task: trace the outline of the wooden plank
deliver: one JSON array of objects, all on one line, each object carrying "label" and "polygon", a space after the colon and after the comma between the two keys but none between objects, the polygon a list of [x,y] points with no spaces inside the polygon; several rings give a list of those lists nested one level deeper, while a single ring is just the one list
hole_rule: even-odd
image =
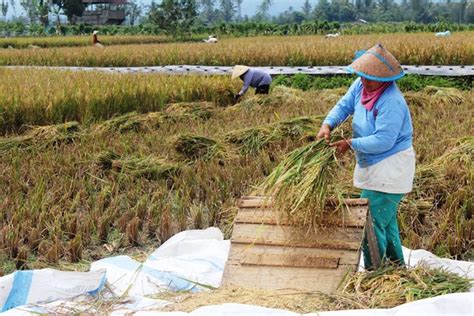
[{"label": "wooden plank", "polygon": [[224,272],[223,281],[223,285],[228,286],[230,285],[248,288],[258,288],[271,290],[292,289],[298,289],[308,291],[320,291],[324,293],[331,293],[335,291],[347,273],[351,271],[355,271],[355,267],[349,266],[344,266],[340,265],[338,269],[293,268],[287,267],[274,267],[244,266],[228,264]]},{"label": "wooden plank", "polygon": [[356,266],[359,262],[359,252],[355,250],[322,249],[314,248],[287,247],[283,246],[260,245],[232,243],[228,259],[228,262],[238,264],[240,263],[242,258],[251,255],[260,255],[264,256],[268,255],[277,256],[282,256],[286,254],[293,256],[305,256],[303,255],[316,256],[330,258],[339,258],[339,265],[352,265]]},{"label": "wooden plank", "polygon": [[281,254],[249,254],[242,257],[239,264],[246,265],[269,266],[289,267],[302,268],[323,268],[334,269],[338,268],[340,258],[325,257],[303,254],[305,255]]},{"label": "wooden plank", "polygon": [[267,208],[272,206],[272,201],[270,198],[266,199],[255,198],[253,199],[239,199],[237,203],[238,207],[241,208]]},{"label": "wooden plank", "polygon": [[259,244],[298,247],[333,249],[339,249],[356,250],[360,248],[363,230],[356,228],[331,227],[331,229],[322,229],[315,233],[308,234],[308,231],[304,228],[288,226],[276,226],[252,224],[235,224],[231,240],[234,243]]},{"label": "wooden plank", "polygon": [[[253,208],[247,208],[245,209],[240,209],[235,219],[235,223],[261,224],[276,225],[291,225],[291,223],[286,219],[284,213],[276,212],[271,209]],[[331,226],[336,225],[336,226],[359,227],[364,227],[366,221],[367,211],[367,207],[352,207],[338,214],[328,214],[323,222],[323,226]]]}]

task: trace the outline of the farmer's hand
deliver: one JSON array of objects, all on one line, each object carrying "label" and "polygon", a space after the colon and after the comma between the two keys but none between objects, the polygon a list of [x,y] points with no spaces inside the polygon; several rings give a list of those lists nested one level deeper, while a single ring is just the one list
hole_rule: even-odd
[{"label": "farmer's hand", "polygon": [[319,139],[324,138],[327,143],[329,143],[330,139],[330,126],[327,124],[323,124],[318,134],[317,135],[317,139]]},{"label": "farmer's hand", "polygon": [[235,97],[234,95],[233,104],[239,103],[238,102],[241,96],[240,94],[236,94]]},{"label": "farmer's hand", "polygon": [[345,140],[342,140],[329,144],[331,147],[335,147],[336,149],[337,154],[342,156],[342,155],[346,153],[347,151],[351,146],[350,142],[352,141],[350,140],[349,140],[343,139]]}]

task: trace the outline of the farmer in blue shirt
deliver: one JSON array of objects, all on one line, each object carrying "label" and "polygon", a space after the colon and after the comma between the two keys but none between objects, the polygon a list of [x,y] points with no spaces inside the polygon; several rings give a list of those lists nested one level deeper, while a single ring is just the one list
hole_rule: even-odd
[{"label": "farmer in blue shirt", "polygon": [[[326,117],[318,134],[318,138],[324,138],[329,142],[331,131],[352,115],[353,138],[335,142],[331,144],[339,154],[343,154],[350,148],[355,151],[356,163],[354,174],[354,186],[363,190],[360,197],[369,199],[369,207],[378,246],[378,256],[382,262],[388,261],[404,266],[404,261],[397,219],[397,208],[404,195],[412,190],[415,167],[415,154],[412,144],[413,127],[409,110],[402,94],[394,81],[402,77],[404,73],[398,62],[385,48],[379,44],[364,52],[348,67],[348,71],[359,76],[344,95]],[[373,262],[368,246],[366,235],[363,244],[365,268],[369,269],[378,268]]]},{"label": "farmer in blue shirt", "polygon": [[256,94],[268,94],[272,80],[271,76],[266,72],[262,70],[257,69],[253,69],[246,66],[238,65],[234,67],[232,75],[232,80],[239,78],[243,81],[243,86],[239,93],[234,97],[234,103],[237,103],[240,98],[245,94],[250,87],[256,88]]}]

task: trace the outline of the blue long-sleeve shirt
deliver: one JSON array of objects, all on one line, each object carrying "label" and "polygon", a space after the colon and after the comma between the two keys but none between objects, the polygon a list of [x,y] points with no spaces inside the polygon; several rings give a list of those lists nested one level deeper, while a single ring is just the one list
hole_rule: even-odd
[{"label": "blue long-sleeve shirt", "polygon": [[369,111],[361,104],[362,90],[362,83],[359,77],[351,86],[347,92],[329,113],[323,123],[328,124],[332,129],[341,123],[349,116],[353,114],[352,124],[353,132],[352,147],[356,154],[357,163],[362,167],[366,167],[374,164],[396,153],[411,147],[413,131],[411,117],[406,102],[396,84],[392,83],[383,93],[377,101],[374,107]]},{"label": "blue long-sleeve shirt", "polygon": [[239,93],[241,96],[246,93],[250,86],[251,87],[256,88],[262,85],[270,85],[272,81],[272,79],[270,75],[266,72],[262,70],[256,69],[252,69],[251,67],[244,75],[243,86]]}]

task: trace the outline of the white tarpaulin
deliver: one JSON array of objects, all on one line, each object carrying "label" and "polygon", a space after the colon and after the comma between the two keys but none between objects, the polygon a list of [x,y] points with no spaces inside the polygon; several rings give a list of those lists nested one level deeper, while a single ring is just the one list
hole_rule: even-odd
[{"label": "white tarpaulin", "polygon": [[[94,305],[104,305],[101,299],[114,301],[114,308],[109,312],[117,316],[136,312],[137,315],[190,315],[186,313],[177,312],[169,313],[157,311],[168,302],[152,298],[153,294],[168,290],[183,291],[196,291],[219,286],[229,251],[230,243],[217,228],[209,228],[205,230],[196,230],[181,232],[170,239],[149,256],[145,262],[141,263],[126,256],[120,256],[103,259],[92,263],[90,272],[65,272],[49,269],[15,272],[0,279],[0,310],[9,315],[30,315],[40,313],[58,313],[65,314],[73,312],[94,313]],[[323,312],[307,315],[378,315],[382,316],[415,315],[459,315],[474,316],[474,292],[445,295],[401,305],[392,309],[360,310],[329,312]],[[440,258],[425,250],[410,250],[405,248],[404,253],[407,264],[412,267],[422,261],[433,267],[441,267],[455,273],[474,279],[474,262],[459,261]],[[299,315],[293,312],[239,304],[224,304],[220,305],[202,307],[189,314],[198,315]],[[107,289],[99,292],[100,298],[92,298],[103,286],[105,278]],[[94,304],[89,303],[96,299]]]}]

